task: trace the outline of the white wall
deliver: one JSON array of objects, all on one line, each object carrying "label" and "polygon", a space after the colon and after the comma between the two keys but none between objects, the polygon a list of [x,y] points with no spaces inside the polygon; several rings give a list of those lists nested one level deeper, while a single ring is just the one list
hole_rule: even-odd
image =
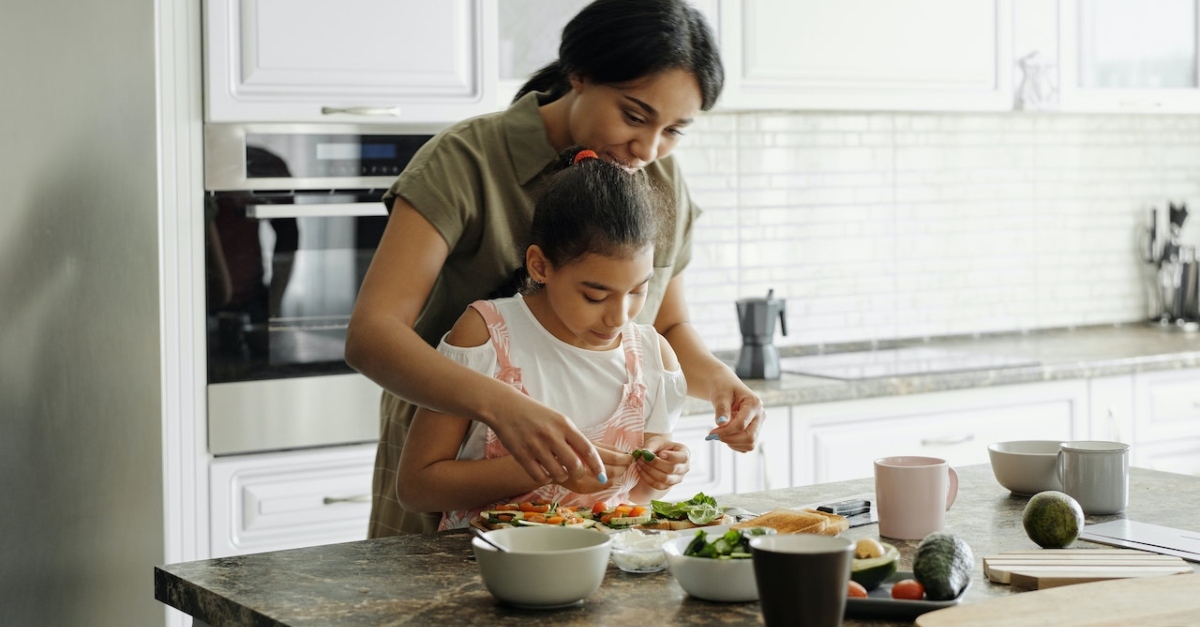
[{"label": "white wall", "polygon": [[775,338],[780,346],[822,344],[1023,330],[1136,321],[1148,316],[1144,265],[1138,258],[1137,229],[1147,221],[1150,207],[1157,207],[1163,221],[1167,200],[1188,201],[1195,211],[1200,194],[1200,116],[1075,115],[1056,113],[953,114],[780,112],[705,114],[677,151],[695,198],[706,211],[695,238],[694,262],[685,276],[692,317],[715,351],[740,347],[734,299],[765,295],[769,287],[788,300],[788,336]]}]

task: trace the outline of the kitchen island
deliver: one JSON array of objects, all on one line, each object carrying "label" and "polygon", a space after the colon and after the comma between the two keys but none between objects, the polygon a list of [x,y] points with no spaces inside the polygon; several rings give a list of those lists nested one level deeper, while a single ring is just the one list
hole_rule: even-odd
[{"label": "kitchen island", "polygon": [[[555,625],[761,625],[759,603],[713,603],[689,598],[669,573],[627,574],[610,565],[602,587],[578,607],[549,611],[520,610],[497,603],[483,585],[473,559],[469,532],[456,531],[424,536],[404,536],[167,565],[155,568],[155,598],[198,619],[196,624],[272,626],[331,625],[523,625],[551,620]],[[959,496],[947,516],[947,530],[961,535],[976,554],[973,583],[961,602],[970,603],[1021,592],[1009,586],[992,584],[983,575],[981,557],[1005,551],[1037,549],[1022,530],[1021,515],[1028,498],[1012,495],[995,481],[987,464],[960,468]],[[1121,516],[1088,516],[1088,524],[1124,518],[1200,532],[1200,477],[1133,468],[1130,475],[1128,510]],[[873,479],[864,479],[720,497],[721,503],[757,512],[834,500],[873,491]],[[901,554],[900,570],[910,569],[916,541],[896,541]],[[844,533],[848,538],[877,537],[878,525],[866,525]],[[911,621],[847,620],[846,625],[911,625]],[[1073,547],[1085,550],[1105,547],[1081,540]]]}]

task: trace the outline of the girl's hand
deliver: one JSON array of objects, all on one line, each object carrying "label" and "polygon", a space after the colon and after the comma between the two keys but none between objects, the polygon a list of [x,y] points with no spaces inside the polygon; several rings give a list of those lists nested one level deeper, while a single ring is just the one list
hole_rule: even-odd
[{"label": "girl's hand", "polygon": [[719,439],[735,451],[748,452],[755,448],[765,414],[762,402],[731,370],[725,369],[727,374],[712,384],[710,399],[716,412],[716,421],[718,426],[709,433],[707,440]]},{"label": "girl's hand", "polygon": [[567,479],[555,483],[580,494],[588,494],[597,492],[612,485],[613,478],[621,476],[634,461],[628,451],[620,451],[605,444],[593,441],[593,445],[604,465],[607,481],[603,483],[599,482],[598,477],[586,469],[581,469],[571,473]]},{"label": "girl's hand", "polygon": [[690,451],[685,445],[670,440],[668,435],[660,434],[648,434],[643,447],[655,453],[655,459],[649,462],[639,461],[641,474],[640,484],[658,490],[665,491],[681,482],[683,478],[690,469]]}]

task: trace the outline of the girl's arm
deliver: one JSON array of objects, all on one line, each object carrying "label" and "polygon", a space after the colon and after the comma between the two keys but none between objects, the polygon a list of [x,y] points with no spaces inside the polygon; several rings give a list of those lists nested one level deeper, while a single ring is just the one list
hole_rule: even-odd
[{"label": "girl's arm", "polygon": [[534,490],[542,485],[531,479],[511,455],[487,460],[456,460],[458,449],[469,428],[470,421],[420,408],[415,414],[401,458],[399,471],[405,480],[397,483],[397,497],[402,506],[409,511],[433,512],[476,508]]},{"label": "girl's arm", "polygon": [[754,449],[765,412],[761,400],[736,375],[728,366],[713,356],[689,321],[681,274],[670,281],[654,325],[675,350],[684,373],[690,396],[711,400],[718,426],[709,434],[716,437],[738,452],[746,452]]},{"label": "girl's arm", "polygon": [[539,484],[586,471],[594,476],[604,471],[603,463],[590,443],[566,416],[545,406],[501,382],[457,364],[424,342],[413,327],[449,254],[449,246],[433,226],[407,202],[397,198],[382,239],[366,275],[351,317],[346,344],[346,362],[387,390],[408,401],[442,414],[449,414],[482,422],[492,428],[530,478]]}]

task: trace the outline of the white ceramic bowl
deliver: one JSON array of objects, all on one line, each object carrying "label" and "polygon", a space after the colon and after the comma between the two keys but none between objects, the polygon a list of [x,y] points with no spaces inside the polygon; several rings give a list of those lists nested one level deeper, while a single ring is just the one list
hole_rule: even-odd
[{"label": "white ceramic bowl", "polygon": [[[683,552],[695,536],[694,530],[685,530],[680,537],[667,542],[664,547],[670,571],[685,592],[699,599],[722,602],[744,602],[758,600],[758,593],[752,560],[748,558],[723,560],[708,558],[685,556]],[[729,527],[722,527],[714,530],[718,536]]]},{"label": "white ceramic bowl", "polygon": [[1031,495],[1050,490],[1061,491],[1062,487],[1057,474],[1057,457],[1061,442],[1057,440],[1025,440],[993,443],[987,448],[994,476],[1002,486],[1019,495]]},{"label": "white ceramic bowl", "polygon": [[595,530],[561,527],[515,527],[487,531],[486,536],[498,544],[509,548],[509,552],[501,552],[475,537],[471,540],[483,581],[490,593],[500,601],[519,607],[543,609],[570,606],[581,602],[600,587],[607,568],[612,541],[609,536]]}]

